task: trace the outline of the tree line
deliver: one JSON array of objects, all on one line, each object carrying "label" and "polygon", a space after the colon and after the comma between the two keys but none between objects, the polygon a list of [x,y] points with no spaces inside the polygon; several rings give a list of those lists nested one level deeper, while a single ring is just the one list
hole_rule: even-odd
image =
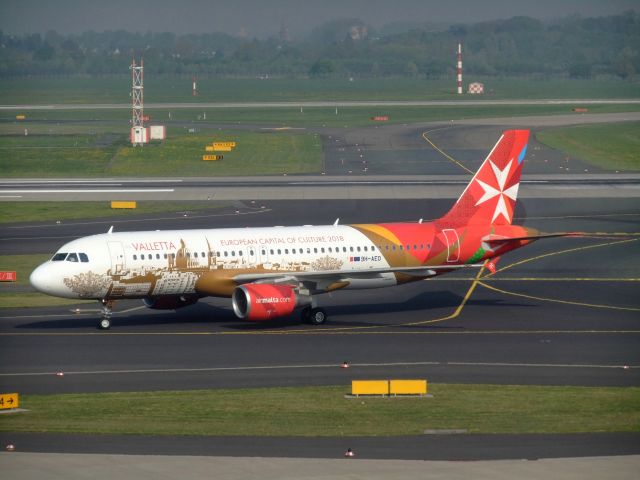
[{"label": "tree line", "polygon": [[33,75],[118,74],[127,73],[132,57],[145,57],[145,71],[156,74],[191,74],[234,77],[250,76],[321,77],[410,77],[441,78],[455,73],[455,50],[459,41],[464,44],[464,70],[473,75],[502,76],[541,75],[586,78],[605,75],[633,79],[640,71],[640,15],[632,10],[621,15],[593,18],[574,16],[548,21],[522,17],[435,29],[427,27],[389,34],[378,31],[357,19],[345,19],[328,22],[315,29],[306,38],[290,40],[286,32],[264,39],[241,38],[221,33],[175,35],[171,33],[134,33],[123,31],[88,32],[64,35],[51,31],[41,34],[8,35],[0,31],[0,77]]}]

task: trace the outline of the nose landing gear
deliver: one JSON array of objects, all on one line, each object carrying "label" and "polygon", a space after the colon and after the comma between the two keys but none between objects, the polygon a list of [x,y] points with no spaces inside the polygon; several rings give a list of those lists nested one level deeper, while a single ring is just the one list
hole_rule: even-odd
[{"label": "nose landing gear", "polygon": [[106,330],[110,329],[111,323],[112,308],[115,302],[112,300],[101,300],[102,310],[102,317],[99,322],[97,326],[98,330]]}]

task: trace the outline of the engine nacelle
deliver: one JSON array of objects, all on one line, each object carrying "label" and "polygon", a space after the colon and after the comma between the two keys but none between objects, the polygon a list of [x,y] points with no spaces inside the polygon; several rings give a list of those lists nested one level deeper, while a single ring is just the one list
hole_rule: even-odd
[{"label": "engine nacelle", "polygon": [[[302,297],[298,296],[291,286],[282,285],[260,284],[245,284],[237,287],[234,291],[232,297],[232,303],[234,312],[239,318],[254,321],[262,321],[288,315],[299,305]],[[304,299],[302,303],[308,303]]]},{"label": "engine nacelle", "polygon": [[143,303],[147,308],[161,310],[173,310],[185,307],[194,304],[198,301],[199,297],[195,296],[162,296],[158,297],[148,297],[143,299]]}]

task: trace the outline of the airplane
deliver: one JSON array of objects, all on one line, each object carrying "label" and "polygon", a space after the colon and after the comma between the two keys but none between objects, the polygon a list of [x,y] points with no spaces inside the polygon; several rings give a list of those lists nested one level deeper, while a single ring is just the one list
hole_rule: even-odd
[{"label": "airplane", "polygon": [[317,303],[317,295],[338,290],[380,288],[423,280],[464,268],[477,267],[541,238],[563,236],[567,234],[540,234],[537,230],[512,224],[519,185],[529,134],[529,130],[509,130],[504,132],[451,209],[443,217],[431,222],[414,222],[340,225],[338,219],[333,225],[247,228],[201,229],[162,231],[113,232],[113,227],[106,233],[76,239],[62,246],[51,258],[31,272],[30,282],[40,292],[64,298],[99,300],[103,312],[97,328],[110,329],[113,303],[121,299],[141,299],[150,309],[176,309],[188,306],[207,296],[230,298],[234,313],[240,319],[257,322],[287,316],[300,306],[302,321],[315,325],[324,324],[328,315]]}]

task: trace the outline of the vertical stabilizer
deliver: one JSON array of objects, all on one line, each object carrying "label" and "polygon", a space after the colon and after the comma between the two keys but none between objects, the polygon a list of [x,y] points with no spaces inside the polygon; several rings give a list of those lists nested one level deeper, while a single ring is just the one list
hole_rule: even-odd
[{"label": "vertical stabilizer", "polygon": [[526,153],[529,130],[510,130],[504,132],[461,195],[449,212],[438,222],[454,227],[469,224],[481,224],[506,225],[511,224],[515,207],[524,157]]}]

